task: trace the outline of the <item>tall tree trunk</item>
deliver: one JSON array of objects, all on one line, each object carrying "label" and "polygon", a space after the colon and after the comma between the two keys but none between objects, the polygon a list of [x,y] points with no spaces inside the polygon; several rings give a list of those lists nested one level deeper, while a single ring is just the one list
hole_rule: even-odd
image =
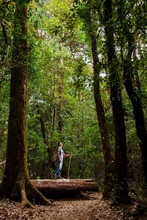
[{"label": "tall tree trunk", "polygon": [[113,186],[113,179],[112,160],[112,156],[110,146],[109,138],[106,121],[103,104],[101,97],[100,88],[100,69],[98,56],[97,47],[97,38],[95,32],[92,28],[93,27],[91,19],[91,9],[88,14],[89,21],[88,25],[89,29],[89,34],[91,41],[91,47],[93,59],[94,77],[94,98],[96,106],[96,110],[97,114],[98,122],[100,130],[102,144],[103,148],[104,158],[105,168],[104,187],[103,197],[105,198],[109,198],[112,194]]},{"label": "tall tree trunk", "polygon": [[[126,19],[124,11],[125,11],[124,1],[123,0],[119,0],[118,15],[120,21],[121,27],[126,38],[128,46],[127,50],[128,50],[126,59],[125,57],[124,59],[123,52],[122,53],[123,74],[123,79],[124,85],[133,107],[134,116],[136,124],[136,131],[139,141],[142,156],[143,168],[145,180],[145,184],[147,187],[147,132],[145,126],[144,115],[141,100],[141,87],[137,70],[136,69],[134,70],[132,58],[136,60],[136,48],[134,36],[134,33],[131,33],[130,29],[130,25],[128,24],[128,20]],[[136,79],[136,83],[134,79],[134,77]]]},{"label": "tall tree trunk", "polygon": [[137,76],[137,83],[135,83],[135,87],[132,78],[133,75],[135,77],[134,74],[134,69],[132,63],[132,54],[135,48],[134,47],[135,42],[133,36],[132,38],[130,33],[128,38],[127,36],[128,42],[128,53],[127,57],[123,62],[123,66],[124,70],[123,72],[124,84],[128,95],[132,104],[133,108],[134,116],[136,124],[136,130],[139,141],[142,156],[143,168],[145,180],[145,184],[147,187],[147,132],[145,127],[144,116],[140,95],[141,92],[140,87],[141,87],[139,82],[138,84],[138,74]]},{"label": "tall tree trunk", "polygon": [[108,58],[108,63],[110,78],[110,95],[112,106],[114,124],[115,134],[115,198],[116,202],[121,203],[127,203],[129,198],[128,195],[127,170],[127,163],[126,142],[126,135],[124,119],[124,114],[122,105],[122,101],[120,85],[120,81],[116,66],[117,66],[116,62],[117,62],[116,58],[114,42],[114,36],[112,16],[112,0],[105,0],[104,5],[105,28],[106,45],[106,49]]},{"label": "tall tree trunk", "polygon": [[29,179],[28,169],[27,164],[27,128],[26,124],[27,106],[27,79],[28,71],[27,67],[28,63],[27,35],[27,7],[28,1],[22,1],[16,0],[16,8],[14,16],[14,24],[13,47],[12,62],[11,75],[10,98],[10,106],[8,126],[8,136],[6,158],[6,166],[3,180],[1,186],[1,197],[13,198],[15,197],[20,198],[22,207],[27,205],[32,206],[28,199],[33,200],[37,203],[46,204],[51,204],[31,183]]}]

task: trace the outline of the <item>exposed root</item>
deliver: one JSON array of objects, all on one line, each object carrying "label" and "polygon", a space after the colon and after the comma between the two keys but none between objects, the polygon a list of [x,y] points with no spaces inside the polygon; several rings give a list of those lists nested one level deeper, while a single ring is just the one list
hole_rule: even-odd
[{"label": "exposed root", "polygon": [[54,200],[50,200],[44,197],[42,193],[39,191],[37,189],[30,181],[27,177],[25,180],[21,181],[15,181],[14,185],[13,183],[13,187],[8,195],[7,190],[7,189],[9,185],[7,182],[3,182],[3,194],[1,194],[1,198],[9,198],[13,200],[20,200],[21,202],[21,208],[25,208],[26,207],[30,208],[34,208],[35,203],[36,204],[50,206],[50,205],[55,206],[55,205],[53,201]]},{"label": "exposed root", "polygon": [[55,205],[52,200],[49,200],[44,197],[33,185],[31,185],[31,189],[27,192],[27,194],[26,195],[26,191],[23,190],[25,189],[21,189],[21,208],[25,208],[26,207],[30,208],[34,208],[34,207],[28,199],[27,200],[27,195],[28,194],[30,198],[30,195],[29,194],[33,195],[32,196],[32,198],[30,199],[34,200],[34,203],[44,205]]},{"label": "exposed root", "polygon": [[37,188],[33,185],[32,184],[30,181],[29,184],[25,185],[28,187],[26,187],[27,193],[27,197],[28,195],[29,200],[33,200],[33,203],[43,205],[55,205],[52,200],[50,200],[44,197],[42,193],[41,192],[37,190]]},{"label": "exposed root", "polygon": [[25,208],[26,207],[30,208],[34,208],[34,207],[28,200],[26,196],[26,194],[24,190],[22,188],[21,193],[21,208]]}]

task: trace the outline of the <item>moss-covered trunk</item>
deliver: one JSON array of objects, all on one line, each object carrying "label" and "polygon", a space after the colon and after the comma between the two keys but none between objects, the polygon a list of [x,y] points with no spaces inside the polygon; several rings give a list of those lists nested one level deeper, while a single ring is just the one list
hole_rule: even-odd
[{"label": "moss-covered trunk", "polygon": [[11,198],[18,197],[22,202],[23,207],[27,204],[31,205],[27,198],[31,198],[38,203],[45,204],[49,203],[31,183],[30,184],[27,163],[27,128],[26,124],[27,106],[27,79],[28,71],[27,67],[28,63],[28,58],[27,35],[27,2],[23,1],[17,1],[16,6],[16,10],[14,16],[14,23],[13,46],[11,74],[10,99],[10,105],[8,127],[8,136],[6,158],[6,166],[4,176],[1,187],[1,197],[4,198],[4,197]]}]

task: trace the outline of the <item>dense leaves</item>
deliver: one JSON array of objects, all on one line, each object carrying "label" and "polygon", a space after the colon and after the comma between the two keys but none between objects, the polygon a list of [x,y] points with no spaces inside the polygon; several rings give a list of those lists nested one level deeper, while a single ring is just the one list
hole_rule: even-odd
[{"label": "dense leaves", "polygon": [[[28,125],[28,161],[30,176],[32,178],[48,178],[52,173],[54,166],[50,164],[52,152],[56,149],[58,141],[62,141],[65,152],[72,152],[73,155],[71,163],[70,178],[87,178],[92,177],[96,178],[103,188],[104,174],[104,163],[103,150],[93,94],[93,63],[91,49],[91,44],[89,30],[95,30],[98,49],[99,66],[100,74],[99,78],[101,95],[103,103],[112,154],[114,159],[115,153],[115,136],[111,103],[110,98],[110,78],[109,77],[110,71],[107,53],[110,48],[106,46],[104,14],[104,6],[102,1],[71,1],[73,0],[56,1],[31,1],[28,7],[29,12],[28,36],[29,61],[28,66],[29,74],[27,123]],[[123,112],[126,129],[126,136],[128,168],[128,181],[130,188],[134,188],[141,192],[143,183],[142,162],[139,146],[140,142],[136,134],[134,115],[132,106],[123,84],[124,63],[130,62],[129,67],[132,65],[133,71],[130,73],[135,91],[138,91],[137,87],[140,86],[141,91],[135,94],[140,98],[144,114],[144,124],[146,125],[146,49],[146,1],[125,1],[112,1],[112,17],[107,23],[108,27],[113,27],[113,33],[114,41],[112,45],[116,52],[116,58],[113,64],[114,72],[118,74],[120,80],[119,84],[122,95]],[[15,6],[14,1],[2,1],[0,4],[1,9],[0,14],[0,84],[0,110],[1,114],[0,123],[0,162],[5,161],[7,135],[10,71],[11,65],[13,30],[13,18]],[[66,177],[68,166],[68,160],[65,159],[63,174]],[[90,10],[92,26],[88,26],[89,18],[88,14]],[[4,167],[0,165],[1,171],[0,175],[2,179]],[[116,85],[116,78],[111,83],[111,87]],[[129,39],[131,43],[133,38],[133,44],[129,44]],[[111,97],[113,101],[115,97]]]}]

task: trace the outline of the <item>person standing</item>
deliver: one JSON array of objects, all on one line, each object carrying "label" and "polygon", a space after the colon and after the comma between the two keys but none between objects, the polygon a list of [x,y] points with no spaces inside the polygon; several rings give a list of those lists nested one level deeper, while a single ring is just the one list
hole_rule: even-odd
[{"label": "person standing", "polygon": [[58,178],[56,177],[61,178],[62,178],[61,175],[61,173],[63,165],[63,160],[64,156],[70,156],[71,158],[72,154],[65,154],[63,148],[62,150],[63,145],[60,141],[58,144],[57,154],[56,163],[56,168],[53,173],[53,178]]}]

